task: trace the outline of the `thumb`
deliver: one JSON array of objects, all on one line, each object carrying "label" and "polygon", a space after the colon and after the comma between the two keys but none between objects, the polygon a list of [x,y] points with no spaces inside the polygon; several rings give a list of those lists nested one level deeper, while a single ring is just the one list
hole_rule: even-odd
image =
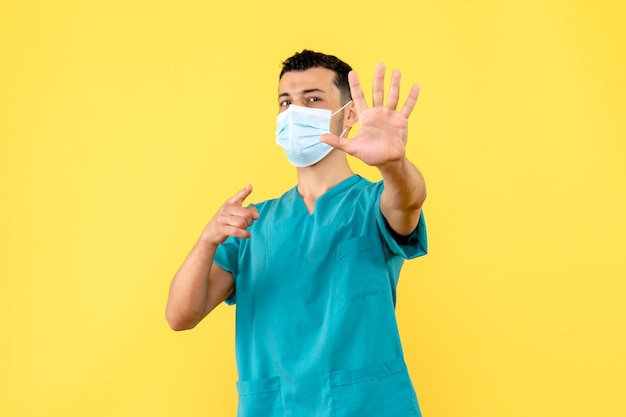
[{"label": "thumb", "polygon": [[335,148],[343,151],[351,155],[352,145],[352,141],[338,136],[333,134],[324,134],[320,136],[320,141],[329,145]]}]

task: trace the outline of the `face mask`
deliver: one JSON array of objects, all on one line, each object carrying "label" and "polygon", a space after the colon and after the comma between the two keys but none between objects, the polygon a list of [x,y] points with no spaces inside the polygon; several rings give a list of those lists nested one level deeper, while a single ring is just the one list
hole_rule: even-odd
[{"label": "face mask", "polygon": [[[352,101],[350,101],[333,113],[329,110],[297,106],[292,104],[277,116],[276,143],[283,148],[291,164],[297,167],[307,167],[320,161],[334,148],[329,145],[319,141],[321,135],[330,133],[330,125],[331,117],[345,108]],[[346,127],[340,136],[344,134],[348,127]]]}]

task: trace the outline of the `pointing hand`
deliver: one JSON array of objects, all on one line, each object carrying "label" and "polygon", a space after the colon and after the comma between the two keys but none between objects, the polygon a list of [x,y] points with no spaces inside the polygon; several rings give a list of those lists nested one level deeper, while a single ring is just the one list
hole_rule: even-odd
[{"label": "pointing hand", "polygon": [[251,235],[247,229],[254,221],[259,219],[259,214],[255,206],[243,207],[244,200],[249,196],[252,191],[252,186],[248,185],[243,189],[238,192],[224,203],[207,225],[204,232],[207,236],[209,241],[217,245],[222,243],[230,236],[241,238],[249,238]]}]

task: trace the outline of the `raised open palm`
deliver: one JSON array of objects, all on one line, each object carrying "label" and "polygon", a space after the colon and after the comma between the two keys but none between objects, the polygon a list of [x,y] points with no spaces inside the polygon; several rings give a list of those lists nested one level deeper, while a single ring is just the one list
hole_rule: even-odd
[{"label": "raised open palm", "polygon": [[419,94],[419,89],[418,85],[413,85],[407,99],[400,110],[397,110],[399,96],[401,73],[395,69],[392,74],[386,105],[384,101],[385,64],[378,64],[375,70],[372,93],[372,107],[369,107],[363,93],[357,74],[353,70],[349,74],[349,84],[359,120],[359,132],[351,139],[347,139],[331,134],[323,135],[320,140],[361,160],[368,165],[379,167],[404,158],[408,132],[408,119],[417,101]]}]

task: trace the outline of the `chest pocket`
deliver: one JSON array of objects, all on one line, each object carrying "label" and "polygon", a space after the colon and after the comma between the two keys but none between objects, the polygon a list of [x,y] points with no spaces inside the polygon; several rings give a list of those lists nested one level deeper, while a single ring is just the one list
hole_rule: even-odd
[{"label": "chest pocket", "polygon": [[378,242],[362,237],[358,237],[343,242],[338,245],[336,252],[335,267],[333,268],[334,280],[334,294],[344,302],[350,302],[377,294],[389,286],[389,282],[383,250]]}]

